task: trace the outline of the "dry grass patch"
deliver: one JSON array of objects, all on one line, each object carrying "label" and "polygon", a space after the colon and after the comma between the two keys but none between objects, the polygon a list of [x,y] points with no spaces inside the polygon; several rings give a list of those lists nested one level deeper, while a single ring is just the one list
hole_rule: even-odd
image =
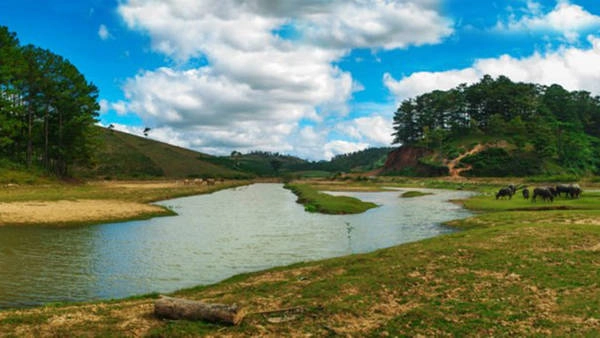
[{"label": "dry grass patch", "polygon": [[130,219],[148,215],[168,215],[172,213],[160,206],[133,202],[114,200],[62,200],[60,201],[43,201],[21,202],[0,203],[0,225],[27,225],[31,224],[48,225],[80,222],[81,223],[93,223],[97,222]]}]

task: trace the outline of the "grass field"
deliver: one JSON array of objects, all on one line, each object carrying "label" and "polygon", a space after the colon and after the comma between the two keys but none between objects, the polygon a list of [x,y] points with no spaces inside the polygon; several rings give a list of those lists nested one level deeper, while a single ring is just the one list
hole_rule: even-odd
[{"label": "grass field", "polygon": [[411,198],[420,197],[422,196],[431,195],[432,193],[425,192],[419,191],[406,191],[400,195],[400,197],[405,198]]},{"label": "grass field", "polygon": [[495,189],[487,186],[481,190],[490,194],[477,196],[464,204],[486,211],[468,219],[449,222],[450,226],[467,230],[369,253],[300,264],[236,276],[220,283],[176,292],[175,296],[229,304],[236,303],[247,311],[247,316],[240,326],[222,326],[200,322],[157,320],[152,315],[154,295],[119,301],[82,304],[54,305],[26,310],[0,311],[0,332],[8,336],[172,336],[179,337],[209,335],[216,336],[503,336],[598,336],[600,327],[600,196],[586,191],[580,200],[566,201],[571,210],[518,210],[524,202],[516,199],[497,202],[491,194]]},{"label": "grass field", "polygon": [[327,214],[350,214],[361,213],[378,205],[370,202],[364,202],[356,198],[345,196],[335,196],[320,192],[313,186],[306,184],[297,184],[291,183],[284,186],[298,196],[297,202],[304,205],[307,212],[317,212]]}]

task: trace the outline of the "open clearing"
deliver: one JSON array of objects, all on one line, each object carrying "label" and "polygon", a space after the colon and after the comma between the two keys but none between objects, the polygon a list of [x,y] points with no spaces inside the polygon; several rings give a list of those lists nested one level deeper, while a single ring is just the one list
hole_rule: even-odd
[{"label": "open clearing", "polygon": [[42,201],[20,202],[0,203],[0,225],[18,225],[35,223],[41,225],[46,225],[78,222],[85,223],[94,223],[109,220],[129,219],[138,217],[149,214],[159,215],[168,213],[163,207],[147,204],[115,200],[61,200],[59,201]]}]

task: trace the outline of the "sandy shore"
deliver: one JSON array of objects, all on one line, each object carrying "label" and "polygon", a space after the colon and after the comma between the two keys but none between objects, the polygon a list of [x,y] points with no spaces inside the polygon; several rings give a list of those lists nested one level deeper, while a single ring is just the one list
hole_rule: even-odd
[{"label": "sandy shore", "polygon": [[167,213],[164,208],[154,205],[116,200],[62,200],[60,201],[36,201],[20,202],[0,203],[0,226],[5,225],[36,224],[45,225],[71,223],[75,222],[90,223],[130,219],[146,215]]}]

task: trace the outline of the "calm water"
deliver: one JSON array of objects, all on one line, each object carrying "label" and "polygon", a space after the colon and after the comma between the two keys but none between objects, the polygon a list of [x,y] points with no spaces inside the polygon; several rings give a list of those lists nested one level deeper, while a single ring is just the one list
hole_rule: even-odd
[{"label": "calm water", "polygon": [[434,195],[409,199],[398,198],[401,191],[373,193],[343,193],[382,205],[359,215],[329,216],[304,212],[303,207],[295,202],[296,197],[279,184],[257,184],[205,195],[183,198],[159,203],[175,210],[180,216],[158,218],[150,220],[66,229],[0,227],[0,308],[26,306],[59,301],[77,301],[123,297],[152,292],[168,292],[195,285],[213,283],[242,272],[253,271],[296,262],[370,251],[381,248],[434,236],[451,230],[437,225],[444,221],[468,216],[469,212],[446,200],[465,197],[470,193],[436,190]]}]

